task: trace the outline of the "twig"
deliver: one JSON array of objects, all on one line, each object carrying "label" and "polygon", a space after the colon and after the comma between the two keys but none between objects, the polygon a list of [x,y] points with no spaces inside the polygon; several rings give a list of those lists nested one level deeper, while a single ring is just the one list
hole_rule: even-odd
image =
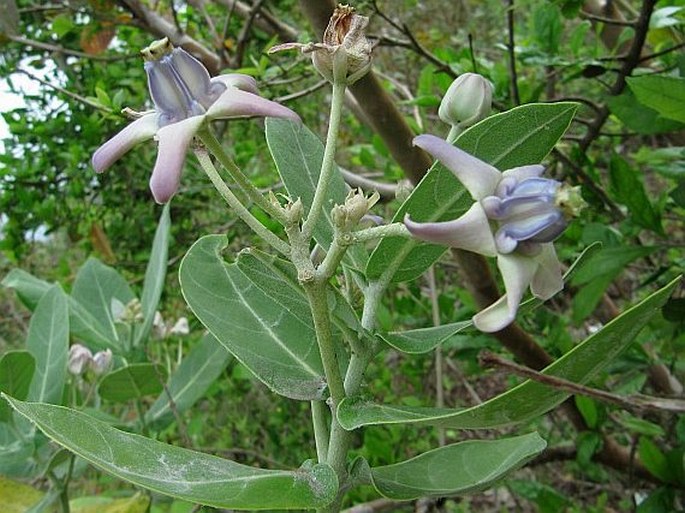
[{"label": "twig", "polygon": [[300,91],[295,92],[288,95],[283,96],[273,99],[277,102],[282,103],[294,100],[311,94],[322,88],[328,84],[328,81],[324,79],[316,83],[311,86]]},{"label": "twig", "polygon": [[613,25],[631,27],[635,26],[638,23],[635,21],[622,20],[603,16],[597,15],[581,10],[579,13],[580,17],[587,19],[587,20],[604,23],[609,25]]},{"label": "twig", "polygon": [[265,0],[256,0],[249,13],[244,23],[237,41],[235,56],[235,61],[236,67],[241,67],[242,65],[244,54],[249,38],[250,32],[256,17],[260,11]]},{"label": "twig", "polygon": [[56,85],[40,77],[34,75],[26,69],[21,68],[17,68],[17,72],[23,73],[33,80],[35,80],[44,85],[55,90],[56,91],[67,96],[92,108],[100,110],[109,114],[115,114],[112,110],[96,102],[91,101],[87,98]]},{"label": "twig", "polygon": [[359,187],[368,192],[373,191],[378,192],[382,199],[391,200],[395,198],[398,186],[395,184],[382,183],[352,172],[346,169],[339,167],[339,169],[345,181],[350,187],[355,188]]},{"label": "twig", "polygon": [[19,36],[9,34],[5,34],[5,37],[17,43],[32,47],[66,55],[98,61],[110,61],[108,62],[130,59],[138,59],[140,58],[139,54],[113,55],[107,56],[95,55],[79,51],[65,48],[61,46],[42,42]]},{"label": "twig", "polygon": [[515,50],[514,25],[514,0],[508,0],[507,18],[508,36],[508,42],[507,46],[508,50],[508,60],[510,76],[510,83],[512,102],[516,105],[520,105],[520,96],[518,88]]},{"label": "twig", "polygon": [[676,413],[685,413],[685,401],[677,399],[661,398],[636,394],[628,396],[622,396],[569,381],[565,379],[542,373],[502,358],[489,351],[485,350],[479,354],[479,363],[485,367],[500,367],[514,374],[569,393],[586,396],[607,403],[619,406],[627,410],[641,412],[648,409],[650,410],[665,411]]}]

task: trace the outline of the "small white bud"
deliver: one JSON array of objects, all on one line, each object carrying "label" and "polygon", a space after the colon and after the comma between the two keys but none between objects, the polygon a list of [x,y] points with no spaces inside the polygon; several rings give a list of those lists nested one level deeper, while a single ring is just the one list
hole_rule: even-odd
[{"label": "small white bud", "polygon": [[72,374],[77,376],[82,374],[91,362],[93,357],[91,351],[86,347],[80,344],[74,344],[69,348],[68,363],[68,371]]},{"label": "small white bud", "polygon": [[473,73],[464,73],[454,80],[443,97],[438,113],[441,120],[448,124],[462,128],[467,128],[475,124],[488,116],[492,109],[492,101],[493,87],[492,83],[480,75]]},{"label": "small white bud", "polygon": [[112,353],[110,349],[99,352],[95,354],[90,362],[90,368],[97,377],[106,373],[110,370],[112,363]]}]

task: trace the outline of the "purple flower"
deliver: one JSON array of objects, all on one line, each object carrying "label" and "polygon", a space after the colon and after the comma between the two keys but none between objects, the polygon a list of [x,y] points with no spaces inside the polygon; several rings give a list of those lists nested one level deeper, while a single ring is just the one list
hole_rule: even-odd
[{"label": "purple flower", "polygon": [[503,277],[506,293],[503,297],[473,317],[475,327],[484,332],[497,332],[513,322],[520,302],[528,285],[536,298],[547,300],[563,288],[561,269],[552,242],[566,228],[566,218],[577,214],[584,205],[577,188],[567,187],[556,181],[539,177],[545,169],[540,165],[521,166],[502,172],[435,136],[423,135],[414,138],[414,144],[425,150],[455,174],[469,192],[475,201],[468,211],[454,221],[417,224],[406,217],[404,223],[413,236],[426,241],[475,252],[487,256],[496,256],[498,267]]},{"label": "purple flower", "polygon": [[226,74],[211,78],[206,68],[195,58],[180,48],[173,48],[166,38],[152,44],[141,52],[144,57],[150,92],[155,108],[152,112],[145,113],[100,147],[93,155],[92,163],[97,173],[103,172],[134,146],[153,137],[158,141],[158,154],[150,181],[150,188],[157,203],[165,203],[177,192],[186,152],[193,137],[207,122],[217,119],[258,116],[280,117],[299,120],[299,116],[288,108],[259,96],[255,80],[251,77],[240,74]]}]

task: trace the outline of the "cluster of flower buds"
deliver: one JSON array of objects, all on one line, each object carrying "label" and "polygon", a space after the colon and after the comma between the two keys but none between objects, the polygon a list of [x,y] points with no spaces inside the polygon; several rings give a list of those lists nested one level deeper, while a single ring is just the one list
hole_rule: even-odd
[{"label": "cluster of flower buds", "polygon": [[333,221],[337,229],[344,232],[352,230],[368,213],[371,208],[376,204],[380,197],[376,191],[367,197],[361,189],[354,189],[349,192],[343,205],[337,205],[333,208],[331,213]]},{"label": "cluster of flower buds", "polygon": [[72,374],[78,376],[82,375],[89,371],[96,376],[100,376],[106,374],[110,369],[112,365],[112,354],[111,350],[100,351],[94,354],[86,347],[77,343],[70,347],[68,358],[68,371]]}]

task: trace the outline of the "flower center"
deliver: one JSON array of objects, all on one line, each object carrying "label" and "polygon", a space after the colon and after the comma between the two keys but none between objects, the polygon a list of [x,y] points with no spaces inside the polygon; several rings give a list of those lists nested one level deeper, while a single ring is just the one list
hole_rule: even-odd
[{"label": "flower center", "polygon": [[144,66],[148,76],[149,89],[159,117],[159,125],[163,126],[180,121],[189,117],[203,114],[226,89],[224,84],[216,82],[211,82],[209,73],[202,63],[180,48],[174,48],[168,40],[166,38],[154,42],[148,47],[141,51],[145,62]]},{"label": "flower center", "polygon": [[518,250],[526,253],[537,252],[540,243],[551,242],[559,236],[567,226],[567,219],[578,215],[584,204],[577,187],[568,187],[555,180],[543,178],[528,178],[519,182],[509,177],[501,180],[494,195],[484,198],[481,203],[489,219],[497,223],[497,229],[495,233],[495,243],[499,252],[505,254]]}]

